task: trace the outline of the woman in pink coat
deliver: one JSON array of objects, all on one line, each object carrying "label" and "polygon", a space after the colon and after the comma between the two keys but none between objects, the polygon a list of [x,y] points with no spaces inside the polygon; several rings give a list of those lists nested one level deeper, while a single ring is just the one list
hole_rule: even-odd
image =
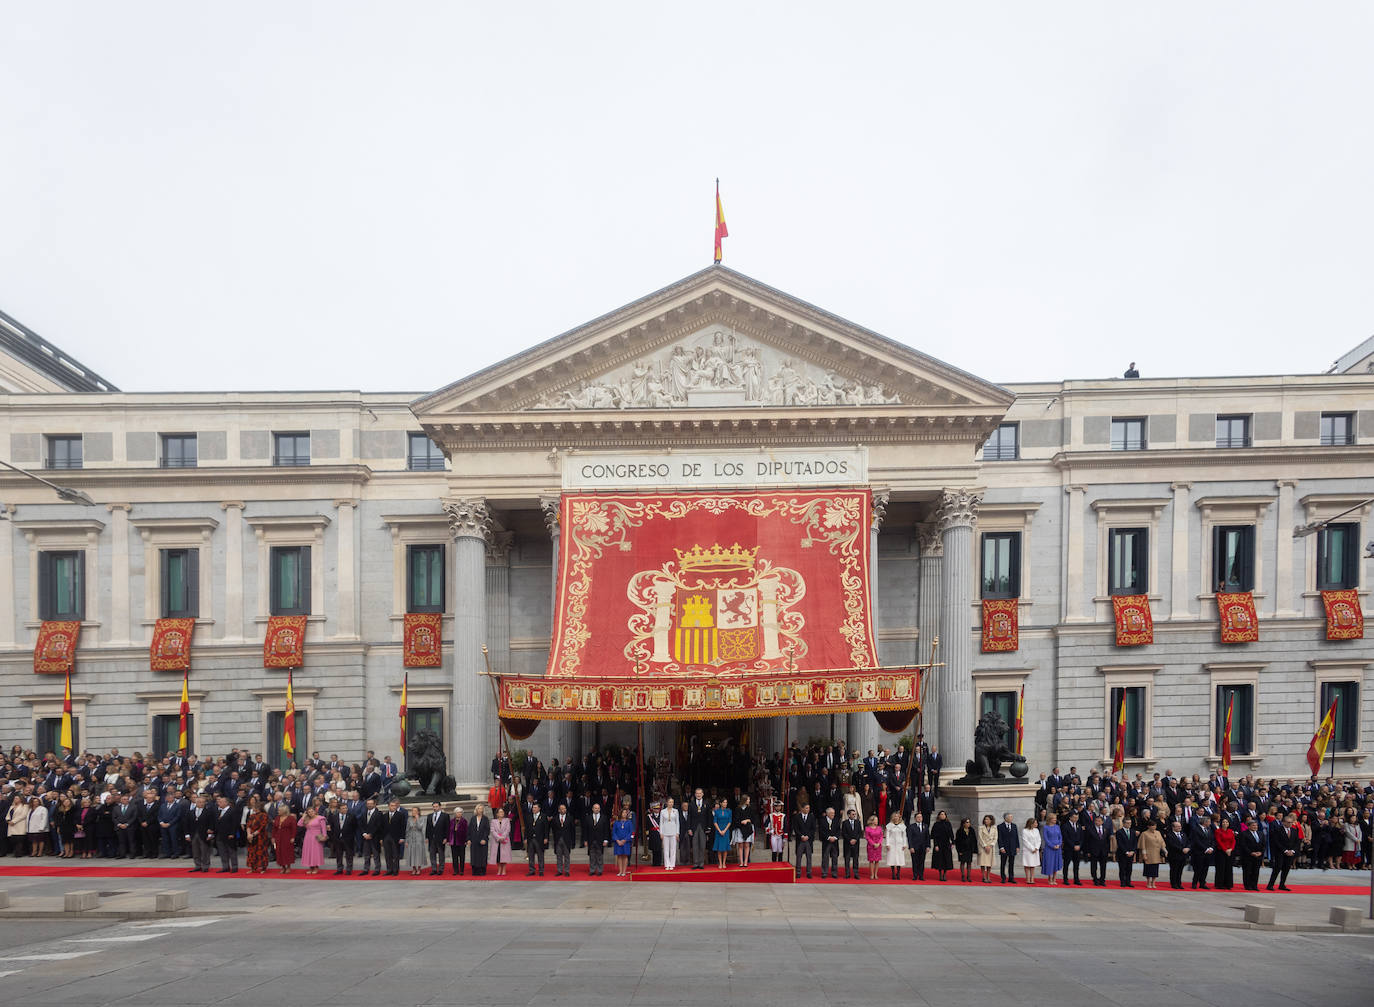
[{"label": "woman in pink coat", "polygon": [[498,867],[497,876],[506,876],[508,866],[511,860],[511,819],[507,818],[504,808],[498,808],[494,809],[494,816],[490,828],[491,843],[495,850],[494,860]]},{"label": "woman in pink coat", "polygon": [[308,874],[317,874],[319,869],[323,864],[327,830],[327,819],[311,808],[304,812],[304,834],[301,861]]}]

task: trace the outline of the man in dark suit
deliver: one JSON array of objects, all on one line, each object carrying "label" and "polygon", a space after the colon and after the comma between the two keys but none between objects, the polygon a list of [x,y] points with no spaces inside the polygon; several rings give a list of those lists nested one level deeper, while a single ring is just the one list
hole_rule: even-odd
[{"label": "man in dark suit", "polygon": [[943,766],[943,758],[937,748],[932,748],[926,760],[927,779],[934,797],[938,799],[940,773]]},{"label": "man in dark suit", "polygon": [[686,810],[687,832],[691,835],[693,863],[693,869],[704,869],[707,844],[707,837],[713,834],[714,827],[711,808],[705,798],[702,788],[696,788],[693,797],[688,801]]},{"label": "man in dark suit", "polygon": [[1268,890],[1273,891],[1277,880],[1279,891],[1291,891],[1286,884],[1287,878],[1300,845],[1300,840],[1296,825],[1296,816],[1290,813],[1285,817],[1281,823],[1277,821],[1271,824],[1269,832],[1272,865],[1271,876],[1267,885]]},{"label": "man in dark suit", "polygon": [[450,825],[449,815],[443,811],[439,801],[433,801],[429,815],[426,820],[425,831],[427,850],[428,848],[432,876],[442,876],[444,868],[446,844]]},{"label": "man in dark suit", "polygon": [[193,861],[193,867],[189,872],[198,873],[209,873],[212,854],[215,818],[214,813],[207,807],[204,795],[197,794],[192,807],[187,810],[183,819],[182,831],[191,850]]},{"label": "man in dark suit", "polygon": [[1110,825],[1106,824],[1100,814],[1094,814],[1092,823],[1085,831],[1083,846],[1090,864],[1090,869],[1093,886],[1106,887],[1106,866],[1110,855],[1111,835]]},{"label": "man in dark suit", "polygon": [[1210,821],[1210,816],[1206,814],[1199,814],[1190,836],[1191,855],[1193,876],[1191,887],[1195,889],[1208,890],[1206,882],[1208,871],[1213,862],[1216,848],[1215,833]]},{"label": "man in dark suit", "polygon": [[1255,819],[1246,820],[1244,829],[1236,833],[1235,855],[1239,861],[1242,872],[1244,890],[1257,891],[1259,877],[1265,850],[1264,840],[1256,825]]},{"label": "man in dark suit", "polygon": [[474,876],[486,876],[490,831],[490,821],[485,815],[485,806],[479,803],[476,807],[474,816],[468,826],[468,838],[472,871]]},{"label": "man in dark suit", "polygon": [[1170,888],[1176,890],[1182,890],[1182,874],[1191,850],[1188,837],[1183,831],[1181,821],[1176,818],[1170,821],[1170,827],[1165,836],[1166,858],[1169,866]]},{"label": "man in dark suit", "polygon": [[1011,813],[1006,813],[1001,824],[997,828],[997,835],[999,858],[999,874],[1001,883],[1016,884],[1016,856],[1020,846],[1019,830]]},{"label": "man in dark suit", "polygon": [[222,866],[219,873],[238,872],[238,838],[240,813],[238,808],[223,792],[217,799],[218,805],[213,828],[214,839]]},{"label": "man in dark suit", "polygon": [[1119,887],[1133,887],[1132,878],[1133,869],[1138,847],[1138,839],[1134,832],[1129,818],[1124,818],[1121,827],[1113,834],[1113,846],[1119,872]]},{"label": "man in dark suit", "polygon": [[836,809],[832,806],[826,808],[824,814],[818,821],[818,837],[821,844],[821,879],[827,878],[827,869],[830,877],[838,878],[838,867],[839,855],[842,842],[842,824],[836,816]]},{"label": "man in dark suit", "polygon": [[352,816],[342,802],[336,802],[335,808],[327,815],[327,836],[336,860],[336,875],[352,875],[356,839],[355,834],[357,819]]},{"label": "man in dark suit", "polygon": [[556,876],[570,877],[570,857],[572,849],[576,846],[575,818],[569,813],[566,803],[560,803],[555,816],[550,822],[550,826],[556,863]]},{"label": "man in dark suit", "polygon": [[132,803],[130,795],[124,794],[112,812],[112,816],[117,850],[116,859],[133,858],[137,849],[136,836],[139,808]]},{"label": "man in dark suit", "polygon": [[524,838],[528,862],[527,876],[534,876],[537,868],[538,876],[543,876],[545,869],[545,858],[549,836],[548,818],[538,803],[531,806],[531,812]]},{"label": "man in dark suit", "polygon": [[604,854],[610,843],[611,829],[609,818],[603,811],[600,802],[594,802],[583,827],[583,837],[588,852],[589,872],[590,876],[600,876],[604,868]]},{"label": "man in dark suit", "polygon": [[813,845],[817,831],[816,819],[811,813],[809,803],[803,803],[798,813],[793,816],[792,829],[792,837],[795,845],[796,877],[801,877],[801,864],[804,857],[806,863],[806,877],[812,878],[812,857]]},{"label": "man in dark suit", "polygon": [[1081,887],[1080,872],[1080,865],[1083,855],[1083,829],[1073,814],[1066,814],[1059,820],[1063,842],[1063,874],[1065,885],[1069,884],[1069,873],[1072,868],[1073,879],[1072,883]]},{"label": "man in dark suit", "polygon": [[370,870],[373,875],[380,875],[382,862],[382,843],[386,825],[386,817],[383,812],[377,809],[375,800],[369,797],[365,804],[365,810],[359,823],[362,837],[362,867],[361,876],[366,876]]},{"label": "man in dark suit", "polygon": [[387,811],[382,844],[387,874],[391,876],[399,876],[400,850],[405,838],[407,825],[407,813],[400,808],[399,800],[392,798]]},{"label": "man in dark suit", "polygon": [[858,817],[858,812],[850,808],[844,821],[840,823],[840,834],[846,878],[859,879],[859,865],[860,845],[864,837],[864,828]]},{"label": "man in dark suit", "polygon": [[[923,882],[927,850],[929,846],[929,831],[923,815],[918,811],[907,828],[907,844],[911,857],[913,873],[913,880]],[[856,878],[858,874],[856,860],[855,873]]]}]

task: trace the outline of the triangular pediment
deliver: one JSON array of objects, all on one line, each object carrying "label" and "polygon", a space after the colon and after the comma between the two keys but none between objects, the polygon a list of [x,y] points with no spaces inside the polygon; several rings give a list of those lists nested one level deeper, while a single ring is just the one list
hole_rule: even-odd
[{"label": "triangular pediment", "polygon": [[412,405],[418,416],[440,420],[443,415],[533,413],[545,415],[625,410],[768,409],[851,406],[961,407],[976,411],[1005,410],[1013,396],[1004,389],[724,267],[714,266],[424,397]]}]

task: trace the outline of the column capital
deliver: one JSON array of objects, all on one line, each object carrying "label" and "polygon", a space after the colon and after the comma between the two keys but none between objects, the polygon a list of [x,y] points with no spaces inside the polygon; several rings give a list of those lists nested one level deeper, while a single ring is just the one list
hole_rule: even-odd
[{"label": "column capital", "polygon": [[920,552],[922,558],[938,558],[943,556],[943,542],[940,531],[936,524],[928,521],[919,523],[915,526]]},{"label": "column capital", "polygon": [[486,542],[490,540],[492,528],[491,516],[485,500],[481,498],[460,498],[445,501],[443,506],[448,522],[450,535],[455,539],[468,538],[475,538]]},{"label": "column capital", "polygon": [[983,497],[983,492],[958,489],[944,491],[938,503],[935,518],[940,531],[944,532],[957,527],[972,527],[976,524],[978,509]]},{"label": "column capital", "polygon": [[1285,488],[1295,488],[1298,484],[1298,480],[1294,479],[1281,479],[1275,481],[1276,488],[1281,490]]},{"label": "column capital", "polygon": [[223,501],[220,505],[222,509],[227,512],[230,509],[236,509],[241,511],[245,509],[245,503],[242,501]]},{"label": "column capital", "polygon": [[539,498],[539,503],[543,518],[551,538],[557,538],[560,533],[560,520],[559,516],[561,499],[558,495],[544,495]]},{"label": "column capital", "polygon": [[875,488],[872,492],[872,516],[871,531],[876,532],[880,531],[882,524],[884,520],[890,497],[890,491],[886,488]]},{"label": "column capital", "polygon": [[486,557],[488,566],[507,566],[514,539],[514,533],[509,531],[492,531],[487,539],[486,548]]},{"label": "column capital", "polygon": [[112,513],[119,511],[126,513],[130,513],[132,509],[132,505],[128,503],[107,503],[105,506],[108,512]]},{"label": "column capital", "polygon": [[341,498],[333,501],[333,505],[336,509],[351,508],[357,509],[360,505],[360,501],[355,498],[351,498],[345,499]]},{"label": "column capital", "polygon": [[1177,481],[1170,483],[1170,488],[1172,492],[1186,491],[1190,491],[1192,486],[1192,482]]}]

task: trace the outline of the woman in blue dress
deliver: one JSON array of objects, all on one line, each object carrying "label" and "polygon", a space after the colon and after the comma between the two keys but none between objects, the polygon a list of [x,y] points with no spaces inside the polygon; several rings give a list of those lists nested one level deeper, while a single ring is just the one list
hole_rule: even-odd
[{"label": "woman in blue dress", "polygon": [[1045,824],[1042,831],[1043,841],[1041,863],[1041,873],[1048,878],[1051,886],[1058,885],[1058,876],[1063,866],[1063,840],[1061,830],[1057,823],[1057,817],[1053,812],[1046,816]]},{"label": "woman in blue dress", "polygon": [[611,836],[613,843],[613,851],[616,858],[618,872],[617,876],[623,877],[628,875],[628,865],[633,846],[634,832],[634,826],[629,809],[623,809],[619,819],[612,823]]},{"label": "woman in blue dress", "polygon": [[726,801],[720,799],[713,812],[714,837],[712,848],[717,855],[718,867],[724,870],[727,866],[726,862],[731,845],[731,833],[733,817]]}]

